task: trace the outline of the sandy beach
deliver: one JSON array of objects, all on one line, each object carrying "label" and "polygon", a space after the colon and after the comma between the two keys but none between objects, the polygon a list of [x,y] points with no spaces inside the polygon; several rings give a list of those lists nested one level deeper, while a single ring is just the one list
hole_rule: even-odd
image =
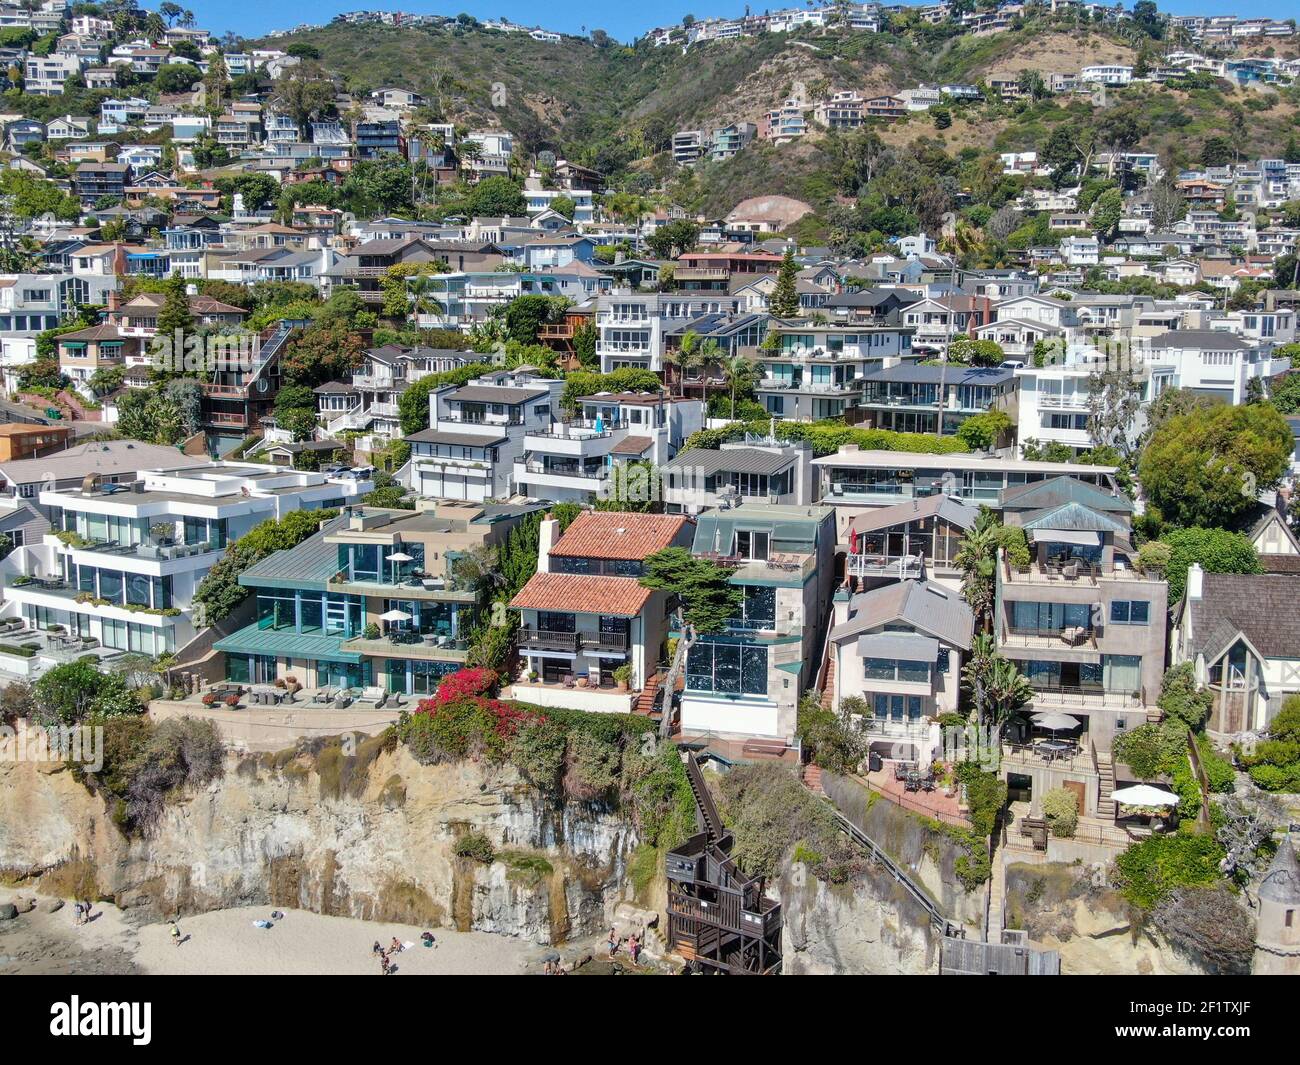
[{"label": "sandy beach", "polygon": [[[282,910],[284,917],[267,930],[253,926],[254,920],[269,919],[273,907],[246,907],[181,918],[182,945],[173,946],[166,921],[135,926],[114,906],[95,904],[95,918],[87,925],[76,927],[71,903],[48,913],[51,901],[29,892],[0,889],[0,903],[35,897],[40,900],[35,910],[0,924],[0,974],[96,974],[381,975],[379,960],[371,952],[376,939],[388,946],[393,938],[416,945],[393,956],[397,975],[500,975],[540,973],[543,958],[552,948],[504,936],[433,929],[437,944],[427,949],[418,942],[422,927],[323,916],[301,910]],[[572,944],[561,951],[567,957],[579,949]]]}]

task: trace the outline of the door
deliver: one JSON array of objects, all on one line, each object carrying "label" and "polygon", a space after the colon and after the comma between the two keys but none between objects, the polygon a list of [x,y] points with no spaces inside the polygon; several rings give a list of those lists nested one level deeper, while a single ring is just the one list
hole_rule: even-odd
[{"label": "door", "polygon": [[1076,797],[1078,811],[1081,816],[1086,815],[1088,811],[1086,795],[1086,786],[1084,782],[1080,781],[1070,781],[1068,780],[1061,783],[1063,788],[1074,793]]}]

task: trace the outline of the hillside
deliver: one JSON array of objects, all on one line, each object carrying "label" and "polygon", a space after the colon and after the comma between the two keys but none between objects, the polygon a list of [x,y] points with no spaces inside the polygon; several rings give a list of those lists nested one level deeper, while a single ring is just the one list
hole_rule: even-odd
[{"label": "hillside", "polygon": [[[1134,62],[1136,50],[1107,27],[1073,29],[1046,18],[1011,32],[988,36],[933,37],[809,30],[698,45],[684,53],[679,47],[596,45],[576,38],[553,44],[481,29],[333,25],[275,40],[278,48],[298,40],[316,46],[327,69],[358,95],[385,84],[413,88],[427,95],[434,111],[464,126],[504,126],[527,152],[544,147],[597,168],[623,187],[645,192],[675,176],[667,151],[674,131],[756,120],[793,94],[809,105],[839,89],[874,96],[925,83],[977,82],[1033,69],[1044,75],[1073,72],[1090,63]],[[1174,166],[1198,160],[1202,144],[1210,137],[1226,136],[1246,155],[1278,155],[1298,127],[1300,89],[1237,89],[1222,81],[1187,90],[1143,84],[1109,92],[1104,110],[1077,96],[954,107],[950,126],[941,130],[924,112],[874,127],[886,144],[901,149],[924,139],[947,153],[1037,150],[1057,126],[1101,126],[1113,145],[1161,151]],[[788,195],[824,208],[836,193],[837,137],[816,131],[794,145],[756,145],[727,163],[701,166],[691,175],[678,175],[674,192],[684,202],[709,214],[724,214],[745,197],[768,193]]]}]

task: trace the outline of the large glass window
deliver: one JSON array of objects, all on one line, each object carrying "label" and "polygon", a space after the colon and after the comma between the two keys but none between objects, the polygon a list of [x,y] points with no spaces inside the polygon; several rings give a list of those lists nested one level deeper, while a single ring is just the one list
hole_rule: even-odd
[{"label": "large glass window", "polygon": [[258,628],[279,631],[295,631],[297,626],[296,609],[296,599],[294,593],[278,591],[264,591],[258,593],[257,599],[258,609]]},{"label": "large glass window", "polygon": [[734,695],[744,694],[765,695],[767,691],[767,647],[713,642],[697,642],[689,649],[687,665],[687,689]]},{"label": "large glass window", "polygon": [[876,658],[864,658],[864,675],[866,679],[873,680],[898,681],[913,683],[927,683],[930,678],[931,663],[922,661],[900,660]]},{"label": "large glass window", "polygon": [[129,573],[124,575],[127,604],[149,607],[151,603],[151,583],[149,575]]},{"label": "large glass window", "polygon": [[300,600],[300,626],[299,631],[305,634],[318,634],[324,630],[324,611],[322,598],[317,595],[303,594]]},{"label": "large glass window", "polygon": [[122,573],[113,571],[101,570],[99,573],[100,597],[108,600],[112,603],[121,604],[123,600],[124,583]]}]

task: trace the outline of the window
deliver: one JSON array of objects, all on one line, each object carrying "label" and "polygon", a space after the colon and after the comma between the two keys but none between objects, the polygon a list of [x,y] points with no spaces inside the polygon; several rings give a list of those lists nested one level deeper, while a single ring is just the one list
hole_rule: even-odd
[{"label": "window", "polygon": [[870,680],[897,681],[912,683],[927,683],[930,678],[930,663],[917,661],[874,658],[864,658],[864,678]]},{"label": "window", "polygon": [[922,708],[922,697],[913,695],[894,695],[879,693],[874,696],[874,707],[876,720],[900,722],[905,719],[911,723],[920,719]]},{"label": "window", "polygon": [[694,691],[713,692],[725,695],[767,695],[767,647],[714,641],[696,643],[689,650],[687,664],[687,688]]},{"label": "window", "polygon": [[1117,601],[1112,602],[1110,610],[1110,622],[1119,624],[1145,625],[1149,623],[1149,601]]}]

